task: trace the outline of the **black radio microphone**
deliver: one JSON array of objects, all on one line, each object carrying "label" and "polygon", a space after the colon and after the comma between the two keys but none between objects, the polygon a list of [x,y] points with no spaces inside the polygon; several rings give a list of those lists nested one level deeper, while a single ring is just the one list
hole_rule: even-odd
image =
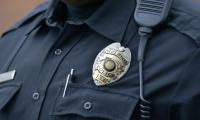
[{"label": "black radio microphone", "polygon": [[138,51],[139,72],[140,90],[140,116],[141,120],[147,120],[151,119],[151,102],[145,99],[144,94],[144,82],[143,65],[144,59],[145,49],[147,45],[148,39],[150,38],[153,28],[154,28],[159,25],[164,21],[165,21],[169,13],[172,3],[173,0],[137,0],[137,4],[134,16],[135,18],[136,23],[140,26],[139,30],[140,40]]}]

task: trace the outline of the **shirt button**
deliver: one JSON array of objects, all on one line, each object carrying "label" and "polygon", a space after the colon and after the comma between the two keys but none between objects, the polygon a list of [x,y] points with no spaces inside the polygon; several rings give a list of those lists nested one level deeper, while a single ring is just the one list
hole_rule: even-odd
[{"label": "shirt button", "polygon": [[33,100],[38,100],[40,98],[40,94],[36,92],[35,93],[34,92],[32,96]]},{"label": "shirt button", "polygon": [[92,107],[92,103],[88,101],[86,102],[85,102],[83,107],[84,107],[85,110],[90,110]]},{"label": "shirt button", "polygon": [[56,49],[54,53],[54,54],[58,56],[59,55],[61,55],[62,51],[61,49]]}]

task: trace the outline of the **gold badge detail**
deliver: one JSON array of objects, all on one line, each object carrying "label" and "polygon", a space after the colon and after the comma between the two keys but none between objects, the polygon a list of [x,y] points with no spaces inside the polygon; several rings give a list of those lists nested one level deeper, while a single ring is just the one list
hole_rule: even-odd
[{"label": "gold badge detail", "polygon": [[128,70],[130,65],[131,57],[131,53],[129,49],[127,48],[122,47],[120,43],[112,43],[101,51],[97,56],[94,63],[93,68],[93,77],[94,83],[98,86],[102,86],[107,85],[114,82],[119,80]]}]

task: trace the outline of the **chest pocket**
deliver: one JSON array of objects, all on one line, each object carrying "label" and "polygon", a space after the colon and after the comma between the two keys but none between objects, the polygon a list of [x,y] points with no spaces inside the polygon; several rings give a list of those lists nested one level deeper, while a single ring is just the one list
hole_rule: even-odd
[{"label": "chest pocket", "polygon": [[120,94],[116,93],[113,93],[109,91],[100,90],[99,88],[93,88],[90,86],[84,85],[72,84],[70,85],[69,85],[66,92],[65,97],[63,97],[63,93],[64,87],[61,87],[61,88],[57,96],[57,99],[55,103],[52,111],[50,114],[54,116],[57,116],[59,120],[64,120],[68,118],[68,119],[73,120],[130,120],[131,116],[138,101],[137,98],[130,96]]},{"label": "chest pocket", "polygon": [[8,83],[2,84],[0,82],[0,110],[1,112],[12,99],[14,97],[17,92],[18,91],[19,91],[21,85],[19,84],[6,84]]}]

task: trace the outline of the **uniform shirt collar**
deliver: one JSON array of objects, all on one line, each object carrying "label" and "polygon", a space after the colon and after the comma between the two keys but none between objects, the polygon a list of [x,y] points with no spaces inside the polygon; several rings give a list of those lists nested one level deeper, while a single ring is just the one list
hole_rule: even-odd
[{"label": "uniform shirt collar", "polygon": [[[87,24],[91,29],[107,38],[117,42],[121,42],[121,40],[122,40],[127,27],[129,21],[131,17],[135,7],[135,0],[125,0],[121,1],[111,0],[105,0],[105,1],[83,24]],[[64,11],[62,3],[58,2],[56,7],[52,10],[52,8],[48,8],[51,10],[47,10],[49,14],[46,14],[46,19],[50,18],[54,18],[54,20],[59,21],[65,17],[66,17],[66,13],[62,12]],[[51,12],[48,11],[53,11]]]}]

